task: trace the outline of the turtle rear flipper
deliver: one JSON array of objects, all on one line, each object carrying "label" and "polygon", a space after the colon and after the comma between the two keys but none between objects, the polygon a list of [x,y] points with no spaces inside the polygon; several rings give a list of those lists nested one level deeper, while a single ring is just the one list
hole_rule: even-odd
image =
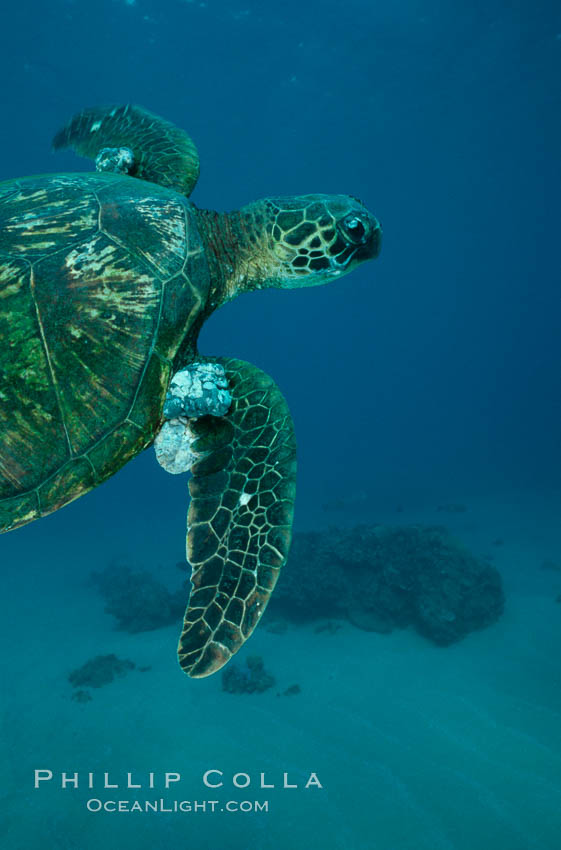
[{"label": "turtle rear flipper", "polygon": [[192,467],[190,484],[191,501],[188,517],[187,555],[192,567],[192,590],[178,647],[179,664],[187,674],[196,678],[207,676],[219,670],[243,644],[256,626],[267,604],[289,550],[295,493],[296,449],[292,420],[285,400],[270,377],[249,363],[227,358],[217,358],[213,361],[223,365],[233,400],[228,413],[222,417],[205,416],[190,421],[190,428],[195,437],[192,450],[205,456]]},{"label": "turtle rear flipper", "polygon": [[132,105],[96,107],[86,109],[74,116],[53,138],[54,150],[70,147],[78,154],[95,160],[104,148],[129,148],[133,155],[133,161],[129,175],[173,189],[187,196],[191,194],[199,175],[199,159],[196,147],[187,133],[161,118],[139,107]]}]

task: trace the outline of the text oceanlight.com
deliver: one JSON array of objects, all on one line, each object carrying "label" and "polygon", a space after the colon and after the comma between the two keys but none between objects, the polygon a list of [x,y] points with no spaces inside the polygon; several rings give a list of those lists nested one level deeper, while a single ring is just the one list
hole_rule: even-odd
[{"label": "text oceanlight.com", "polygon": [[269,800],[255,801],[246,800],[242,801],[230,800],[226,801],[210,800],[191,801],[187,800],[175,800],[167,801],[163,799],[138,801],[120,800],[102,800],[94,798],[87,801],[86,808],[91,812],[127,813],[150,812],[185,813],[203,813],[225,812],[230,813],[269,812]]}]

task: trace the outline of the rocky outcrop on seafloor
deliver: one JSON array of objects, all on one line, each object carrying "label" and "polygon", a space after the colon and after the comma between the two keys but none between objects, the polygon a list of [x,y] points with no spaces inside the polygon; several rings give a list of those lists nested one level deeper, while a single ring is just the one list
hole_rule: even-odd
[{"label": "rocky outcrop on seafloor", "polygon": [[334,617],[345,617],[358,628],[383,633],[410,625],[437,644],[448,645],[496,621],[503,611],[504,599],[500,574],[493,566],[477,558],[440,527],[363,525],[350,529],[331,529],[324,531],[295,534],[289,561],[282,572],[270,606],[287,617],[305,620]]},{"label": "rocky outcrop on seafloor", "polygon": [[77,693],[81,695],[77,701],[85,701],[82,695],[86,693],[81,689],[85,687],[100,688],[110,683],[117,677],[121,677],[136,667],[135,663],[127,659],[120,659],[114,654],[95,656],[67,676],[72,687],[80,689]]},{"label": "rocky outcrop on seafloor", "polygon": [[222,690],[232,693],[259,693],[269,689],[275,685],[275,678],[265,670],[262,657],[254,655],[247,657],[245,667],[242,667],[234,662],[230,662],[222,674]]},{"label": "rocky outcrop on seafloor", "polygon": [[183,617],[188,596],[188,592],[184,587],[172,592],[163,584],[146,571],[134,570],[127,566],[117,564],[113,564],[101,571],[92,573],[91,580],[100,592],[106,603],[105,611],[116,618],[119,629],[132,633],[154,630],[168,625],[180,623]]},{"label": "rocky outcrop on seafloor", "polygon": [[75,702],[85,704],[92,700],[91,692],[86,688],[101,688],[111,683],[117,678],[121,678],[131,671],[148,672],[151,668],[147,666],[138,666],[132,661],[128,659],[120,659],[114,653],[105,655],[99,655],[87,661],[80,667],[72,671],[68,676],[68,680],[74,689],[71,698]]}]

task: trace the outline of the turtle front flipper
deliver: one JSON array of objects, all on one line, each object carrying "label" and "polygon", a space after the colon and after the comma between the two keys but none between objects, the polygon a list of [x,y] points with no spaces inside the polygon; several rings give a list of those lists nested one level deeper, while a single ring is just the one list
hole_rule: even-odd
[{"label": "turtle front flipper", "polygon": [[[120,162],[120,168],[112,166],[107,170],[126,170],[129,175],[173,189],[187,196],[191,194],[199,175],[199,159],[196,147],[187,133],[161,118],[137,106],[130,105],[88,108],[77,114],[53,137],[54,150],[70,147],[78,154],[96,160],[103,151],[112,150],[119,156],[101,156],[101,162]],[[128,162],[124,159],[127,148],[132,154],[132,161]]]},{"label": "turtle front flipper", "polygon": [[211,360],[222,365],[226,372],[232,403],[226,415],[221,417],[205,416],[189,421],[193,453],[203,457],[191,467],[192,477],[189,483],[191,502],[188,514],[187,556],[192,568],[192,588],[178,649],[179,664],[187,674],[198,679],[218,671],[243,644],[253,631],[265,609],[289,550],[295,493],[296,449],[292,420],[286,402],[272,379],[259,369],[243,361],[225,358]]}]

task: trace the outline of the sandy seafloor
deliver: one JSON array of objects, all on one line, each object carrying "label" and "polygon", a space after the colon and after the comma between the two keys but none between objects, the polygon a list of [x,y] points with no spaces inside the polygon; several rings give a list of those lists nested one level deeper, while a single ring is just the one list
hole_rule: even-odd
[{"label": "sandy seafloor", "polygon": [[[180,671],[175,661],[176,628],[133,635],[116,631],[100,597],[85,581],[91,568],[105,566],[111,555],[121,554],[163,576],[180,539],[163,544],[143,517],[134,525],[134,512],[120,525],[113,519],[109,531],[87,530],[88,500],[101,498],[95,493],[66,510],[76,512],[76,534],[57,539],[57,530],[70,527],[55,517],[2,538],[2,666],[2,743],[10,770],[2,782],[3,850],[157,848],[252,850],[306,849],[312,846],[339,850],[559,850],[561,831],[561,614],[561,573],[539,568],[545,558],[561,561],[559,493],[516,493],[470,498],[465,514],[445,514],[414,504],[396,516],[363,504],[359,518],[387,522],[445,523],[477,554],[491,556],[503,575],[507,600],[504,616],[497,624],[449,648],[438,648],[410,630],[381,635],[360,631],[346,622],[335,634],[315,631],[315,626],[291,626],[284,635],[268,632],[266,618],[242,653],[260,653],[278,686],[258,696],[223,693],[220,676],[191,682]],[[146,776],[148,772],[180,771],[183,783],[172,790],[112,791],[62,790],[53,783],[37,791],[32,786],[34,769],[107,772],[123,781],[127,770]],[[269,800],[269,813],[93,814],[84,809],[88,797],[134,799]],[[94,692],[92,701],[83,705],[72,700],[67,674],[92,656],[112,652],[153,669],[134,673]],[[254,783],[245,791],[205,792],[200,777],[207,768],[250,773]],[[262,770],[270,781],[282,783],[282,772],[301,784],[311,770],[317,772],[324,789],[261,791],[257,786]],[[300,527],[316,527],[334,519],[300,506]],[[288,698],[277,693],[298,682],[302,693]],[[133,526],[137,536],[125,542]]]}]

